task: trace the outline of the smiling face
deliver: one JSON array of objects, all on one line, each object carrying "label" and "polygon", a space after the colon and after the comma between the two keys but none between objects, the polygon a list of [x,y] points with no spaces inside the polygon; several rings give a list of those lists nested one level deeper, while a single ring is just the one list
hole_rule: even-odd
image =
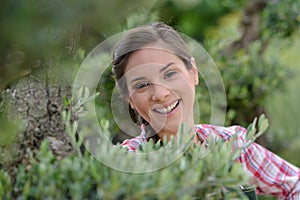
[{"label": "smiling face", "polygon": [[169,140],[171,135],[176,135],[178,128],[178,126],[181,122],[190,126],[194,126],[193,115],[193,110],[195,91],[195,87],[198,83],[198,73],[193,59],[191,59],[192,66],[189,70],[180,58],[170,51],[160,48],[157,46],[148,46],[132,53],[129,58],[125,70],[125,78],[129,93],[128,100],[132,108],[136,110],[146,121],[148,121],[162,139],[165,134]]}]

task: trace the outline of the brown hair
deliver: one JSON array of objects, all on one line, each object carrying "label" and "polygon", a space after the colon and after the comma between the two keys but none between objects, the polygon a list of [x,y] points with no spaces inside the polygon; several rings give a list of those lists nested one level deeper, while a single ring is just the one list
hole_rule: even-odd
[{"label": "brown hair", "polygon": [[[171,27],[162,22],[158,22],[150,25],[146,25],[142,26],[132,29],[125,33],[118,43],[116,45],[113,51],[113,73],[115,77],[117,85],[120,91],[121,97],[128,97],[128,90],[125,79],[121,77],[125,74],[125,69],[130,56],[133,52],[153,43],[160,42],[164,45],[165,48],[173,53],[179,57],[183,61],[187,68],[187,69],[191,69],[192,66],[191,61],[191,56],[185,43],[179,34]],[[131,117],[135,123],[139,124],[148,124],[138,113],[129,106],[129,112]],[[151,126],[147,126],[149,130],[153,135],[153,130]],[[157,136],[153,139],[156,140]]]}]

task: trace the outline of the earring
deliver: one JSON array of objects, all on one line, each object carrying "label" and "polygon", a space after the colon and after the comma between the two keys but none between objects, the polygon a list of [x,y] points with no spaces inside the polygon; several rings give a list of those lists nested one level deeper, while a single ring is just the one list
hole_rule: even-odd
[{"label": "earring", "polygon": [[135,106],[131,103],[130,102],[130,107],[135,110]]},{"label": "earring", "polygon": [[153,94],[151,97],[151,98],[154,102],[156,99],[155,95]]}]

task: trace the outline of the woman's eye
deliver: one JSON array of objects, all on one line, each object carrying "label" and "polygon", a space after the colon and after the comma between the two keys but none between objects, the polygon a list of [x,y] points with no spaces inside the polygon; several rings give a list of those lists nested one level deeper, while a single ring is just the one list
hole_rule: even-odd
[{"label": "woman's eye", "polygon": [[149,86],[150,84],[146,82],[143,82],[136,84],[134,88],[137,89],[142,89]]},{"label": "woman's eye", "polygon": [[178,73],[175,71],[168,71],[164,76],[164,78],[169,78],[175,75],[176,74]]}]

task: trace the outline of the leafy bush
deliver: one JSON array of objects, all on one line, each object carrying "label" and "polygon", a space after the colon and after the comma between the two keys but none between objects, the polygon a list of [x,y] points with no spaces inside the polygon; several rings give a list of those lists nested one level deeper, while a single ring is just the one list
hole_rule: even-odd
[{"label": "leafy bush", "polygon": [[[222,195],[222,187],[246,183],[247,178],[240,166],[236,164],[232,166],[230,150],[224,144],[215,149],[209,156],[204,159],[200,159],[198,155],[200,149],[196,148],[189,152],[189,156],[184,156],[178,160],[171,166],[155,172],[140,174],[133,174],[121,172],[110,168],[102,164],[93,157],[87,154],[82,158],[74,156],[58,161],[48,148],[48,143],[44,142],[38,155],[37,160],[33,159],[31,163],[30,167],[20,166],[18,170],[16,182],[13,188],[13,193],[16,198],[53,199],[154,199],[183,199],[190,198],[196,195],[198,190],[199,196],[215,198]],[[12,190],[7,174],[1,172],[1,181],[3,194],[3,198],[9,197]],[[128,164],[134,168],[138,163],[128,159]],[[220,158],[224,156],[229,159],[222,158],[219,162],[215,162],[216,156]]]},{"label": "leafy bush", "polygon": [[[18,199],[189,199],[193,198],[208,199],[245,198],[244,194],[240,191],[238,185],[246,185],[250,178],[245,173],[242,167],[239,163],[234,162],[235,158],[239,155],[239,151],[231,152],[234,138],[229,142],[217,141],[212,136],[207,141],[207,145],[192,145],[187,148],[180,157],[168,166],[161,169],[143,173],[127,173],[112,168],[100,162],[91,154],[87,152],[82,156],[77,155],[73,155],[64,159],[58,159],[49,149],[49,144],[46,139],[42,144],[40,150],[30,156],[30,164],[25,166],[21,164],[16,172],[16,182],[12,184],[9,177],[6,172],[0,170],[0,186],[1,198],[6,199],[12,197]],[[132,169],[136,169],[166,161],[169,162],[170,150],[176,154],[176,151],[182,144],[186,146],[185,142],[189,141],[188,137],[178,137],[179,139],[174,139],[164,146],[159,146],[151,141],[135,153],[131,153],[119,148],[113,148],[110,143],[100,142],[98,150],[103,159],[117,160],[121,168]],[[248,133],[249,141],[255,139],[253,134],[256,132],[255,123]],[[259,121],[260,132],[265,130],[267,123],[262,117]],[[151,157],[149,153],[155,151],[155,159],[149,160]],[[135,157],[135,155],[145,153],[144,157]],[[180,132],[186,132],[183,127]],[[123,157],[117,156],[121,153]]]}]

